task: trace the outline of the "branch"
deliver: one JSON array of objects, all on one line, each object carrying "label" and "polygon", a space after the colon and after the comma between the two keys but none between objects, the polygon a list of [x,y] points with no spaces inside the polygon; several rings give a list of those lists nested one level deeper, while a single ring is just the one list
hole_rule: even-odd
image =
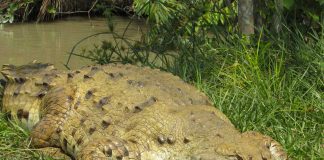
[{"label": "branch", "polygon": [[74,11],[60,12],[56,12],[56,14],[70,14],[83,13],[87,13],[88,14],[88,18],[91,19],[90,14],[90,13],[98,2],[98,0],[96,0],[92,5],[90,9],[86,11]]}]

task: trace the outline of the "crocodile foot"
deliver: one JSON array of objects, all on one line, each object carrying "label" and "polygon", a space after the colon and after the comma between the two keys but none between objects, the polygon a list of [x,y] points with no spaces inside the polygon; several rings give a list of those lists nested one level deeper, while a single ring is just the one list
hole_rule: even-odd
[{"label": "crocodile foot", "polygon": [[71,157],[70,157],[63,152],[62,151],[60,148],[48,147],[44,147],[46,148],[41,148],[37,149],[37,152],[41,154],[42,155],[48,157],[46,156],[53,158],[51,159],[60,160],[71,160]]}]

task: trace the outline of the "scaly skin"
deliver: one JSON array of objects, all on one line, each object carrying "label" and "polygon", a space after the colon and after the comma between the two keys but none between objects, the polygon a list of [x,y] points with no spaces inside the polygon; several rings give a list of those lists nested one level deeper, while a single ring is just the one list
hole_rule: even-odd
[{"label": "scaly skin", "polygon": [[2,112],[9,112],[14,121],[31,131],[32,145],[37,148],[61,148],[65,154],[75,159],[94,160],[109,159],[176,160],[189,159],[194,160],[231,159],[288,159],[279,143],[267,136],[254,132],[239,133],[225,115],[211,105],[207,97],[192,86],[185,83],[179,78],[168,73],[148,68],[142,68],[130,65],[117,65],[89,66],[76,71],[59,71],[49,64],[32,63],[22,66],[4,65],[1,71],[7,81],[4,94]]}]

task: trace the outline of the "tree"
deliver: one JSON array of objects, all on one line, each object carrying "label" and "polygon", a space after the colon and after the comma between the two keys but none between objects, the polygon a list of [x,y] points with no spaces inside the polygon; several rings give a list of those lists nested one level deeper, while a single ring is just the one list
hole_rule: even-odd
[{"label": "tree", "polygon": [[242,34],[245,35],[249,35],[254,34],[254,25],[253,8],[253,0],[238,0],[238,18],[239,28]]}]

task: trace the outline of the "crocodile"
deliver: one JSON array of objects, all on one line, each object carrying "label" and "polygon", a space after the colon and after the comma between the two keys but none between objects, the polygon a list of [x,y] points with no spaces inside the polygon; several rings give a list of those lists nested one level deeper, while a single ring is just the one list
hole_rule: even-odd
[{"label": "crocodile", "polygon": [[3,98],[2,112],[7,113],[13,122],[18,124],[30,132],[31,143],[34,148],[38,148],[46,153],[53,153],[67,159],[96,160],[112,159],[121,160],[210,160],[216,159],[223,160],[267,159],[283,160],[288,159],[287,154],[279,143],[270,137],[254,131],[249,131],[242,133],[236,129],[229,119],[220,111],[213,106],[207,96],[193,86],[185,82],[178,77],[166,72],[150,68],[124,64],[114,64],[86,66],[78,70],[60,71],[51,64],[33,62],[22,66],[8,65],[3,65],[1,72],[5,78],[6,83]]}]

